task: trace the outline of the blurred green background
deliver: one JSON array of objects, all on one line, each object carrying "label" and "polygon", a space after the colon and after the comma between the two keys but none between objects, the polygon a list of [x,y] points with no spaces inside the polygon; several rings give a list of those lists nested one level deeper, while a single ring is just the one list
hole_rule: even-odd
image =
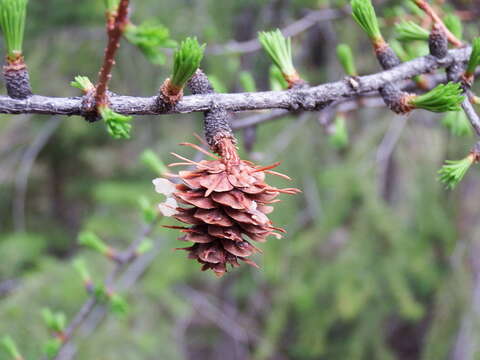
[{"label": "blurred green background", "polygon": [[[475,359],[479,356],[480,248],[480,224],[479,220],[480,176],[474,167],[455,191],[445,191],[435,178],[444,159],[462,159],[474,143],[474,137],[456,137],[440,124],[442,116],[420,110],[401,118],[381,107],[346,113],[350,141],[346,147],[333,146],[316,113],[293,115],[258,125],[252,151],[245,151],[243,130],[237,133],[243,157],[264,164],[281,161],[280,171],[293,177],[293,183],[271,178],[272,185],[299,187],[303,194],[283,197],[271,218],[289,231],[286,237],[260,245],[265,254],[256,257],[260,270],[242,266],[219,279],[199,271],[199,265],[172,249],[180,245],[177,232],[157,226],[151,238],[155,243],[154,260],[126,294],[131,309],[122,319],[110,314],[95,327],[95,319],[74,338],[76,359],[350,359]],[[76,239],[79,230],[93,230],[115,248],[124,249],[144,225],[139,200],[160,201],[151,184],[155,174],[138,159],[146,148],[152,150],[168,163],[173,151],[192,158],[193,150],[177,146],[182,141],[196,142],[193,133],[202,133],[202,114],[135,117],[132,140],[112,140],[101,122],[90,124],[78,117],[60,118],[34,115],[0,116],[0,334],[11,334],[26,359],[39,359],[49,336],[39,312],[45,307],[64,312],[70,320],[88,296],[71,262],[77,257],[84,257],[95,280],[102,280],[112,266],[103,256],[78,247]],[[24,52],[36,94],[75,97],[79,92],[68,85],[76,74],[96,79],[106,40],[103,25],[103,1],[30,0]],[[176,41],[193,34],[210,46],[252,39],[258,31],[286,26],[312,10],[345,7],[349,2],[313,0],[132,0],[132,22],[137,23],[153,18],[167,27]],[[334,21],[319,22],[293,39],[294,60],[301,74],[312,84],[338,80],[344,76],[334,53],[339,41],[352,45],[360,74],[380,71],[366,38],[346,12]],[[269,59],[260,51],[242,54],[208,50],[202,66],[220,91],[241,92],[240,73],[250,71],[259,90],[269,90]],[[168,50],[164,66],[151,65],[135,47],[123,41],[110,89],[117,93],[144,96],[153,95],[170,72],[171,62]],[[398,1],[381,1],[377,9],[384,16],[384,33],[392,32],[390,17],[408,13],[409,7]],[[445,10],[475,11],[473,0],[444,3]],[[474,22],[464,28],[467,40],[476,31]],[[161,224],[174,224],[173,220],[163,220]]]}]

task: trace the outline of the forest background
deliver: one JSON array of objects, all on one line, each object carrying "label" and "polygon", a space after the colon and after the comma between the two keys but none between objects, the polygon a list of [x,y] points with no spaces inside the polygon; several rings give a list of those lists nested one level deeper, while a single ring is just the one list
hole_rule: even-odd
[{"label": "forest background", "polygon": [[[324,123],[325,112],[293,114],[237,131],[242,156],[266,165],[281,160],[279,171],[293,176],[290,185],[303,190],[302,195],[284,197],[271,218],[289,232],[283,239],[260,244],[264,253],[256,257],[261,269],[243,266],[218,279],[211,274],[199,272],[198,265],[172,249],[180,246],[176,232],[157,225],[149,237],[153,242],[152,259],[139,274],[127,273],[123,292],[130,309],[119,317],[100,306],[74,339],[76,359],[447,359],[479,359],[478,303],[480,299],[480,269],[474,260],[480,256],[480,224],[479,220],[480,175],[474,168],[453,192],[437,181],[437,172],[444,160],[462,158],[472,147],[473,137],[452,135],[442,123],[444,116],[420,110],[406,116],[395,115],[380,102],[371,101],[375,105],[344,114],[349,142],[336,140]],[[88,123],[80,117],[54,117],[35,115],[0,116],[0,334],[10,334],[26,359],[38,359],[51,337],[42,319],[42,309],[49,308],[71,319],[88,296],[72,263],[82,257],[94,279],[101,280],[114,265],[99,254],[78,246],[77,235],[82,231],[93,231],[114,248],[124,249],[145,225],[145,208],[161,200],[150,182],[158,175],[144,162],[146,149],[152,151],[168,164],[172,151],[191,157],[193,150],[177,146],[182,141],[196,142],[193,133],[202,133],[202,114],[136,116],[130,141],[110,138],[102,123]],[[164,25],[174,41],[191,35],[208,44],[202,67],[220,93],[245,91],[247,72],[253,76],[257,90],[269,90],[270,59],[256,46],[249,52],[238,51],[232,40],[241,42],[256,38],[258,31],[283,28],[314,11],[324,11],[323,16],[292,38],[294,61],[301,75],[313,85],[338,80],[345,76],[335,53],[338,42],[351,45],[360,75],[381,71],[368,40],[350,16],[347,1],[301,0],[145,0],[132,2],[132,21],[138,23],[150,19]],[[24,52],[35,92],[52,96],[76,96],[79,92],[68,84],[78,74],[96,78],[106,43],[103,1],[30,0]],[[153,65],[137,48],[123,41],[110,89],[116,93],[150,97],[171,72],[171,50],[165,50],[165,64]],[[473,0],[438,2],[444,11],[464,17],[464,38],[478,36],[478,7]],[[402,1],[375,1],[386,38],[393,37],[396,18],[414,11]],[[236,114],[236,121],[257,114],[252,112]],[[271,179],[274,185],[285,186],[284,179]]]}]

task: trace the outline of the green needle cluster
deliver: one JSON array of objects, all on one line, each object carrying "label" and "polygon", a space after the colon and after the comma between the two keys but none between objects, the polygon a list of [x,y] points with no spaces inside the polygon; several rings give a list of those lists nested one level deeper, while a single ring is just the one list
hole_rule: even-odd
[{"label": "green needle cluster", "polygon": [[205,50],[205,44],[201,45],[199,43],[195,37],[188,37],[182,41],[178,49],[175,51],[174,56],[173,73],[170,80],[173,85],[178,88],[183,88],[186,83],[192,76],[199,67]]},{"label": "green needle cluster", "polygon": [[447,188],[452,189],[461,181],[475,160],[474,154],[469,154],[467,157],[461,160],[446,160],[444,165],[442,167],[438,172],[440,181],[445,184]]},{"label": "green needle cluster", "polygon": [[141,162],[148,167],[155,173],[159,175],[162,175],[169,171],[168,170],[166,166],[162,160],[156,155],[156,153],[149,149],[148,149],[144,151],[140,157]]},{"label": "green needle cluster", "polygon": [[130,138],[131,124],[132,117],[119,114],[107,107],[100,107],[99,110],[100,114],[106,125],[108,133],[113,137],[117,139],[126,139]]},{"label": "green needle cluster", "polygon": [[346,147],[349,142],[349,138],[348,129],[346,125],[346,120],[344,114],[338,114],[335,118],[333,126],[333,130],[329,137],[329,141],[334,147],[338,149],[342,149]]},{"label": "green needle cluster", "polygon": [[460,110],[460,105],[465,97],[461,95],[463,91],[459,83],[450,82],[448,83],[439,85],[430,91],[424,94],[412,97],[407,103],[415,108],[419,108],[434,112],[438,112],[455,111]]},{"label": "green needle cluster", "polygon": [[26,9],[28,0],[0,0],[0,25],[4,34],[4,36],[8,58],[13,61],[22,55],[22,49],[24,34],[26,14]]},{"label": "green needle cluster", "polygon": [[41,312],[42,318],[48,329],[56,333],[60,333],[63,332],[66,326],[66,317],[64,313],[60,312],[55,313],[53,312],[48,308],[44,308]]},{"label": "green needle cluster", "polygon": [[452,135],[459,136],[473,136],[473,131],[471,125],[466,115],[463,110],[453,112],[448,112],[441,121],[444,126],[449,129]]},{"label": "green needle cluster", "polygon": [[466,71],[466,75],[469,76],[473,76],[476,68],[480,62],[480,37],[476,37],[472,42],[472,49],[470,57],[468,63]]},{"label": "green needle cluster", "polygon": [[358,24],[367,34],[370,39],[375,42],[383,40],[379,27],[377,18],[371,0],[352,0],[351,3],[352,11],[352,15],[355,20]]},{"label": "green needle cluster", "polygon": [[[388,42],[393,51],[395,51],[395,52],[400,60],[404,62],[409,61],[416,57],[414,53],[416,49],[409,46],[406,51],[401,43],[397,40],[393,39]],[[421,84],[424,80],[423,75],[416,75],[411,79],[416,82],[414,83]]]},{"label": "green needle cluster", "polygon": [[[138,204],[143,216],[144,221],[147,223],[151,223],[156,219],[157,215],[156,207],[153,206],[149,199],[145,196],[140,196],[138,199]],[[136,252],[139,253],[139,248],[137,248]]]},{"label": "green needle cluster", "polygon": [[152,21],[147,21],[137,26],[130,23],[125,29],[124,35],[128,41],[138,47],[139,49],[151,63],[158,65],[164,64],[166,58],[161,49],[164,48],[172,48],[178,45],[176,42],[170,38],[170,34],[169,29],[162,25]]},{"label": "green needle cluster", "polygon": [[91,276],[89,272],[86,264],[84,260],[82,259],[78,259],[74,260],[73,265],[74,269],[78,272],[82,280],[85,284],[90,284],[92,280]]},{"label": "green needle cluster", "polygon": [[80,245],[88,247],[102,254],[107,254],[109,250],[109,247],[95,234],[93,232],[89,232],[85,231],[85,232],[80,233],[78,237],[78,241]]},{"label": "green needle cluster", "polygon": [[402,21],[402,22],[395,24],[395,30],[397,34],[397,38],[401,41],[416,41],[414,40],[428,41],[429,37],[429,31],[418,25],[412,21]]},{"label": "green needle cluster", "polygon": [[459,17],[454,14],[450,13],[443,18],[443,22],[450,32],[451,32],[460,40],[462,40],[463,34],[463,26],[461,21]]},{"label": "green needle cluster", "polygon": [[110,301],[110,308],[113,314],[114,314],[121,317],[125,316],[128,313],[129,309],[129,305],[127,301],[121,296],[116,293],[112,293],[109,299]]},{"label": "green needle cluster", "polygon": [[43,347],[43,350],[47,358],[51,359],[55,357],[60,349],[62,345],[62,340],[56,337],[48,340]]},{"label": "green needle cluster", "polygon": [[349,45],[345,44],[339,44],[336,50],[338,59],[342,66],[346,74],[350,76],[356,76],[358,75],[355,64],[354,60],[353,53]]},{"label": "green needle cluster", "polygon": [[6,336],[1,339],[0,340],[0,348],[3,348],[5,352],[9,355],[12,360],[22,360],[23,358],[19,352],[17,347],[15,343],[11,337],[10,336]]},{"label": "green needle cluster", "polygon": [[127,302],[123,297],[116,293],[113,293],[106,288],[102,283],[101,285],[95,286],[94,293],[95,296],[99,302],[110,305],[110,309],[115,315],[122,316],[126,315],[129,309],[129,306]]},{"label": "green needle cluster", "polygon": [[70,83],[71,86],[79,89],[86,93],[87,92],[94,89],[94,85],[93,84],[88,77],[82,76],[77,76],[73,79],[75,80]]},{"label": "green needle cluster", "polygon": [[389,39],[389,44],[392,49],[403,63],[404,62],[411,60],[411,56],[410,55],[404,48],[400,42],[394,39],[390,40]]},{"label": "green needle cluster", "polygon": [[276,67],[281,71],[281,73],[288,77],[296,76],[297,73],[293,63],[291,47],[291,38],[285,38],[279,29],[274,30],[276,31],[263,32],[259,32],[258,38],[263,48],[267,53]]}]

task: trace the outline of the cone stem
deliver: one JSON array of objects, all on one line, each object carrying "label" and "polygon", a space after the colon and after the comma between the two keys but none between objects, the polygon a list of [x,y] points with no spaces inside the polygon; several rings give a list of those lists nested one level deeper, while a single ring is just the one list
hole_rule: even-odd
[{"label": "cone stem", "polygon": [[[231,129],[230,124],[232,117],[232,113],[227,111],[223,108],[213,107],[213,109],[204,112],[204,127],[206,140],[212,151],[220,155],[225,160],[228,162],[238,159],[235,146],[236,140]],[[212,86],[204,72],[199,68],[189,81],[188,86],[193,94],[211,94],[215,93]]]}]

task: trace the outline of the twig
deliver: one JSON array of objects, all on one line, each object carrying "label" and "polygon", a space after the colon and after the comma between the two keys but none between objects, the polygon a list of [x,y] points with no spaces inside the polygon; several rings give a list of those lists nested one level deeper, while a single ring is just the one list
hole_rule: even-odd
[{"label": "twig", "polygon": [[[72,352],[70,343],[75,332],[87,319],[95,308],[98,303],[97,297],[93,294],[89,296],[71,322],[66,328],[63,334],[64,340],[54,360],[67,360]],[[107,276],[105,280],[105,285],[107,288],[111,288],[113,283],[116,278],[124,269],[128,268],[131,262],[135,257],[135,252],[138,246],[145,238],[149,236],[154,229],[157,221],[154,222],[147,225],[142,230],[139,236],[134,239],[125,252],[121,254],[120,259],[124,259],[123,261],[117,262],[112,270]]]},{"label": "twig", "polygon": [[96,88],[95,99],[96,106],[108,105],[107,92],[108,88],[108,84],[111,78],[111,72],[115,62],[115,55],[120,45],[120,40],[128,20],[128,10],[129,0],[121,0],[116,13],[107,12],[107,24],[108,44],[105,53],[103,64],[98,77],[98,84]]},{"label": "twig", "polygon": [[[469,96],[467,96],[463,102],[462,107],[466,115],[475,131],[478,136],[480,136],[480,119],[471,102],[470,101]],[[468,89],[467,91],[467,95],[468,95],[470,91]]]},{"label": "twig", "polygon": [[217,306],[211,302],[205,294],[190,287],[182,286],[179,291],[185,298],[190,300],[192,304],[201,314],[214,323],[222,330],[233,338],[241,342],[248,342],[250,339],[257,341],[260,334],[256,333],[254,329],[248,328],[248,330],[237,321],[237,320],[230,317]]},{"label": "twig", "polygon": [[[153,249],[134,260],[116,280],[111,286],[115,291],[123,292],[131,288],[145,272],[149,267],[160,251],[161,248],[165,241],[161,238],[156,241]],[[82,338],[88,337],[100,324],[105,317],[107,310],[103,304],[99,304],[97,303],[80,325]],[[71,342],[64,347],[63,356],[60,360],[71,360],[77,351]]]},{"label": "twig", "polygon": [[[280,91],[270,91],[250,93],[212,94],[186,96],[173,107],[167,108],[157,106],[156,96],[150,97],[113,96],[109,99],[111,108],[118,113],[128,115],[149,115],[178,113],[203,112],[218,106],[230,111],[256,110],[280,108],[292,111],[299,110],[315,111],[320,110],[334,101],[361,95],[375,91],[389,83],[395,83],[440,68],[447,67],[454,62],[464,62],[468,60],[471,51],[470,47],[460,49],[450,50],[446,58],[442,59],[437,59],[431,56],[420,57],[389,70],[357,78],[358,86],[352,87],[350,83],[344,80],[301,89]],[[5,96],[0,96],[0,113],[10,113],[14,114],[25,113],[56,114],[65,115],[82,115],[82,98],[62,98],[38,96],[34,95],[26,100],[11,99]]]},{"label": "twig", "polygon": [[394,155],[395,148],[407,123],[408,117],[406,116],[401,116],[397,119],[392,119],[389,129],[385,134],[376,152],[377,174],[377,180],[378,192],[385,200],[389,200],[389,186],[390,181],[388,181],[389,175],[389,168],[391,165],[393,153]]},{"label": "twig", "polygon": [[450,31],[445,25],[440,17],[432,7],[424,0],[415,0],[415,4],[422,10],[431,18],[434,23],[438,24],[443,31],[444,31],[447,36],[448,40],[453,46],[458,47],[462,47],[464,44],[452,33]]},{"label": "twig", "polygon": [[[309,12],[307,15],[283,28],[281,31],[285,36],[290,37],[295,36],[309,29],[320,22],[334,20],[340,18],[348,13],[348,8],[342,8],[340,9],[325,9]],[[215,45],[208,47],[206,52],[215,55],[229,53],[248,53],[257,51],[261,49],[261,45],[257,38],[256,38],[242,42],[232,41],[222,45]]]},{"label": "twig", "polygon": [[28,181],[29,175],[33,165],[38,155],[47,143],[60,124],[63,119],[59,117],[53,117],[44,126],[34,140],[23,154],[20,163],[16,176],[15,185],[15,196],[13,204],[13,215],[14,227],[16,231],[25,231],[25,204]]}]

